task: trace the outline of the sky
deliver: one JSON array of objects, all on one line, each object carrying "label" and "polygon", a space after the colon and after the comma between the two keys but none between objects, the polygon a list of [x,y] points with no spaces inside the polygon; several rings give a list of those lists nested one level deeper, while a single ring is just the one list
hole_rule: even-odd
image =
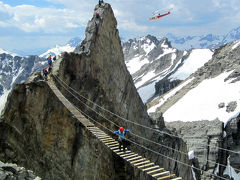
[{"label": "sky", "polygon": [[[118,22],[118,27],[121,39],[126,41],[130,38],[138,38],[149,34],[154,35],[160,38],[169,33],[179,36],[196,35],[204,35],[210,33],[221,35],[229,32],[230,30],[239,26],[240,18],[240,0],[203,0],[199,1],[187,0],[115,0],[104,1],[110,3]],[[0,48],[21,54],[40,54],[53,47],[57,44],[59,45],[64,44],[71,39],[75,37],[79,37],[83,39],[85,36],[85,30],[87,23],[92,17],[94,8],[98,1],[96,0],[56,0],[0,0]],[[163,13],[167,12],[172,7],[171,14],[157,21],[149,21],[149,17],[155,12]]]}]

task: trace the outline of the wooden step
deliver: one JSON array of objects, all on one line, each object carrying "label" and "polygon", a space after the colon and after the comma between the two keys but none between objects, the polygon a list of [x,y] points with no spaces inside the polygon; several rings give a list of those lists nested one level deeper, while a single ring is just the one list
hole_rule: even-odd
[{"label": "wooden step", "polygon": [[130,159],[127,159],[127,161],[134,162],[134,159],[135,161],[139,159],[143,159],[143,157],[142,156],[138,156]]},{"label": "wooden step", "polygon": [[145,161],[143,161],[132,165],[136,166],[148,163],[151,161],[147,160]]},{"label": "wooden step", "polygon": [[104,138],[109,137],[111,136],[105,135],[95,135],[99,138]]},{"label": "wooden step", "polygon": [[165,180],[173,177],[177,177],[176,176],[175,174],[170,174],[170,175],[158,178],[156,179],[159,180]]},{"label": "wooden step", "polygon": [[132,158],[137,156],[139,155],[134,153],[128,156],[122,157],[125,159],[127,159]]},{"label": "wooden step", "polygon": [[136,154],[133,152],[129,152],[131,153],[125,153],[122,155],[119,156],[125,158],[127,158],[125,157],[131,156]]},{"label": "wooden step", "polygon": [[156,173],[154,172],[163,171],[165,169],[163,168],[159,168],[154,170],[148,171],[147,170],[147,174]]},{"label": "wooden step", "polygon": [[154,163],[149,163],[144,165],[138,166],[136,167],[140,168],[143,168],[154,165]]},{"label": "wooden step", "polygon": [[119,155],[125,154],[131,152],[131,151],[126,150],[126,152],[121,151],[118,149],[119,150],[114,150],[115,153]]},{"label": "wooden step", "polygon": [[101,142],[102,141],[103,143],[110,142],[116,142],[114,139],[110,138],[99,138]]},{"label": "wooden step", "polygon": [[111,150],[115,150],[120,148],[117,146],[115,147],[110,147]]},{"label": "wooden step", "polygon": [[143,171],[147,171],[152,170],[160,167],[158,166],[160,165],[157,165],[155,166],[143,169]]},{"label": "wooden step", "polygon": [[119,144],[113,144],[109,145],[106,146],[110,147],[118,147],[119,149]]},{"label": "wooden step", "polygon": [[170,172],[169,171],[165,171],[160,173],[154,174],[153,173],[152,177],[156,177],[166,175],[168,174],[169,176]]},{"label": "wooden step", "polygon": [[111,139],[100,140],[104,143],[113,142],[118,142],[116,141],[115,140],[111,138]]},{"label": "wooden step", "polygon": [[111,141],[113,142],[107,142],[105,143],[106,145],[117,144],[119,145],[119,143],[115,141]]}]

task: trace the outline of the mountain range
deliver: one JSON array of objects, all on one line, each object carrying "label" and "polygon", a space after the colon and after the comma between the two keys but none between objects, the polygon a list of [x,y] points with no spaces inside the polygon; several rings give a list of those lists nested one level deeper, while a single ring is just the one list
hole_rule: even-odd
[{"label": "mountain range", "polygon": [[230,43],[236,40],[240,39],[240,27],[238,27],[236,28],[231,30],[231,31],[224,35],[219,35],[211,34],[196,36],[177,36],[173,34],[170,33],[166,34],[166,36],[171,42],[174,47],[180,50],[198,49],[201,48],[215,49],[227,43]]}]

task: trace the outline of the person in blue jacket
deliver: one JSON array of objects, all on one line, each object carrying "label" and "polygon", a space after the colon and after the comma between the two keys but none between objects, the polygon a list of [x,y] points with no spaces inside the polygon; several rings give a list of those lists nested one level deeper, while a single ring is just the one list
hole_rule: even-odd
[{"label": "person in blue jacket", "polygon": [[128,129],[124,129],[124,127],[120,127],[118,131],[114,131],[115,134],[118,134],[119,138],[118,136],[119,148],[120,152],[121,150],[121,146],[123,146],[123,150],[125,153],[126,143],[125,137],[126,133],[128,133],[131,131]]}]

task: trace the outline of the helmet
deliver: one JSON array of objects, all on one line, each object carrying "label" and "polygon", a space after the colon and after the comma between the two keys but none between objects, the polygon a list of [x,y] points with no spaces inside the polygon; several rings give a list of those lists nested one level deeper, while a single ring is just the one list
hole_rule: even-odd
[{"label": "helmet", "polygon": [[120,127],[119,129],[121,133],[122,132],[124,131],[124,127]]},{"label": "helmet", "polygon": [[45,70],[48,68],[44,67],[44,71]]}]

